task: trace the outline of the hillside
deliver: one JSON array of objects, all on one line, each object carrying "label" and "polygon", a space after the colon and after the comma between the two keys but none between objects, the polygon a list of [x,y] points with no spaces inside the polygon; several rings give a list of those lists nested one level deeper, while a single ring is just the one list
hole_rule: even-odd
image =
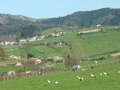
[{"label": "hillside", "polygon": [[41,35],[41,32],[47,29],[53,28],[49,25],[41,24],[39,22],[45,19],[35,19],[27,17],[22,15],[18,15],[4,14],[0,14],[0,42],[7,41],[17,41],[21,38],[27,38],[38,35]]},{"label": "hillside", "polygon": [[52,23],[56,25],[72,26],[84,27],[88,27],[95,26],[98,24],[105,26],[109,26],[120,25],[120,9],[104,8],[101,9],[89,11],[79,11],[69,15],[63,17],[55,18],[54,18],[47,20],[42,21],[42,23],[47,24]]},{"label": "hillside", "polygon": [[[83,30],[85,31],[97,29],[104,29],[105,31],[97,33],[83,34],[77,37],[77,31],[81,31],[83,29],[66,30],[66,33],[68,33],[63,35],[63,36],[56,37],[52,37],[41,40],[36,41],[32,42],[28,42],[27,44],[30,44],[34,46],[30,48],[29,47],[29,51],[33,53],[37,56],[42,56],[40,57],[45,58],[57,56],[62,56],[63,58],[63,53],[61,51],[61,46],[65,44],[69,47],[77,42],[81,43],[80,44],[80,52],[82,48],[82,52],[80,53],[82,56],[83,57],[87,57],[99,55],[109,55],[111,53],[120,52],[120,46],[119,48],[120,43],[118,42],[120,37],[120,33],[119,29],[120,27],[116,26],[117,29],[115,30],[113,26],[108,26],[110,27],[104,27],[88,28]],[[7,55],[12,55],[10,54],[16,55],[20,55],[22,50],[25,48],[23,48],[19,49],[20,46],[23,47],[24,45],[14,45],[12,46],[8,46],[4,47],[7,53]],[[65,42],[61,45],[57,44],[54,44],[54,42]],[[40,49],[42,49],[44,53],[40,53],[39,50]],[[79,48],[77,45],[75,47]],[[72,31],[76,31],[76,32],[72,32]],[[16,47],[16,51],[15,49]],[[41,44],[43,45],[40,45]]]},{"label": "hillside", "polygon": [[19,24],[23,24],[34,23],[39,22],[45,19],[36,19],[25,16],[21,15],[17,15],[5,14],[0,14],[0,23],[6,25],[12,25],[16,24],[14,25]]},{"label": "hillside", "polygon": [[89,11],[79,11],[69,15],[67,15],[63,17],[52,18],[46,19],[35,19],[20,15],[1,14],[0,15],[0,42],[5,41],[19,41],[19,39],[23,38],[27,38],[38,35],[41,35],[43,31],[57,27],[57,28],[59,27],[63,29],[61,30],[65,30],[67,28],[78,28],[93,27],[97,25],[108,26],[116,26],[120,25],[120,9],[104,8],[101,9]]}]

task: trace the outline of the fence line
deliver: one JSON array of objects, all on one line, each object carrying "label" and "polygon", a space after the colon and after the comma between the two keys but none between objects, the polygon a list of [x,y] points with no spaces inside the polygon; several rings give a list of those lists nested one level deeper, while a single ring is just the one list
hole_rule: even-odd
[{"label": "fence line", "polygon": [[[16,75],[2,76],[0,77],[0,81],[6,81],[20,78],[24,78],[36,75],[39,75],[39,71],[34,71],[30,73],[20,72],[22,73],[17,73]],[[100,67],[104,66],[109,65],[120,63],[120,60],[116,60],[118,61],[114,61],[102,63],[93,64],[87,65],[82,66],[82,68],[87,68],[96,67]],[[72,69],[70,68],[64,68],[60,69],[56,68],[50,68],[52,69],[47,69],[42,71],[43,76],[44,74],[48,74],[58,72],[67,71]]]},{"label": "fence line", "polygon": [[[39,75],[39,71],[34,71],[30,73],[25,74],[27,73],[23,72],[15,74],[17,75],[12,75],[0,76],[0,81],[6,81],[20,78],[24,78],[32,76]],[[43,76],[44,74],[48,74],[57,72],[66,71],[67,69],[67,71],[71,69],[67,68],[61,69],[52,68],[51,69],[47,69],[42,71]]]},{"label": "fence line", "polygon": [[96,67],[100,67],[108,65],[112,65],[115,64],[120,63],[120,60],[115,60],[117,61],[112,61],[108,62],[110,61],[103,63],[91,64],[82,66],[82,68],[87,68]]}]

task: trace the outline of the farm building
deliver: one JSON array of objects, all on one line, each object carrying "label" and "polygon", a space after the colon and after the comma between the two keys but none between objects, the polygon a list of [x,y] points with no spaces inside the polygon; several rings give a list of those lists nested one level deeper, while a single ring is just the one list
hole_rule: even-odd
[{"label": "farm building", "polygon": [[4,72],[3,71],[2,76],[6,76],[15,75],[16,74],[15,71],[6,71],[8,72]]},{"label": "farm building", "polygon": [[42,63],[42,60],[44,59],[40,58],[36,58],[35,63],[37,64]]},{"label": "farm building", "polygon": [[20,59],[20,56],[11,55],[10,58],[11,59]]},{"label": "farm building", "polygon": [[14,65],[16,66],[22,66],[24,65],[20,62],[19,62]]}]

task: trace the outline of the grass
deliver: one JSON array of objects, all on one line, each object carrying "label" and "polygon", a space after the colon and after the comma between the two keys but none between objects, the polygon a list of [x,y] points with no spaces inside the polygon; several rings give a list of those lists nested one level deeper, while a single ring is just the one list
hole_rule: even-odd
[{"label": "grass", "polygon": [[12,66],[10,67],[0,67],[0,76],[3,72],[10,71],[14,71],[15,69],[16,72],[24,69],[25,68],[21,67]]},{"label": "grass", "polygon": [[8,60],[6,61],[2,61],[1,60],[0,65],[6,65],[6,63],[9,64],[18,63],[16,62],[21,62],[23,60]]},{"label": "grass", "polygon": [[[75,42],[76,42],[76,41],[81,43],[81,45],[83,52],[81,53],[83,57],[87,57],[86,58],[93,55],[103,54],[116,51],[120,51],[119,34],[120,32],[112,30],[111,30],[107,32],[109,33],[108,34],[107,36],[102,33],[97,33],[85,34],[81,36],[84,38],[85,38],[85,40],[77,36],[76,37],[76,32],[66,34],[63,36],[52,38],[42,40],[33,42],[29,42],[32,44],[43,43],[56,41],[60,42],[58,41],[64,41],[68,43],[68,45],[70,45]],[[62,54],[60,48],[54,49],[45,45],[41,45],[39,46],[35,46],[29,49],[31,50],[28,51],[32,52],[37,58],[39,56],[45,59],[49,57],[59,56],[61,57],[63,56],[63,52]],[[24,49],[14,50],[14,46],[10,46],[5,46],[5,50],[8,51],[7,54],[8,55],[12,55],[10,54],[17,55],[19,56],[23,50]],[[119,58],[115,58],[113,59],[111,58],[107,60],[100,60],[99,59],[98,64],[101,63],[101,64],[106,62],[110,62],[115,60],[119,60]],[[95,62],[93,61],[88,62],[86,61],[87,62],[82,62],[79,64],[83,67],[89,64],[90,65],[95,64]],[[20,61],[16,60],[12,61],[1,62],[0,65],[10,64],[15,63]],[[19,68],[15,69],[17,68],[9,68],[11,69],[6,68],[2,69],[4,68],[0,69],[0,74],[5,71],[14,70],[12,69],[18,70]],[[55,65],[55,68],[63,68],[66,66],[63,64],[58,64],[60,65]],[[102,56],[98,56],[94,57],[89,57],[92,59],[96,58],[100,58]],[[42,49],[43,51],[43,53],[41,53],[37,50]],[[7,49],[11,48],[14,51],[10,51]],[[118,54],[111,54],[111,56],[115,56]],[[103,55],[103,57],[107,57],[109,55]],[[16,44],[15,47],[17,47]]]},{"label": "grass", "polygon": [[[112,52],[119,52],[120,50],[120,44],[119,42],[120,32],[115,30],[108,30],[107,34],[105,33],[93,33],[80,35],[83,37],[81,39],[78,35],[77,37],[77,32],[71,32],[69,33],[59,37],[52,37],[47,39],[35,41],[33,42],[29,42],[29,44],[35,44],[46,43],[44,44],[51,42],[61,42],[63,41],[67,43],[68,45],[69,46],[74,43],[76,42],[80,42],[81,44],[80,48],[82,49],[82,53],[81,53],[83,57],[88,57],[94,55],[104,54]],[[41,58],[44,58],[58,56],[63,56],[61,51],[60,48],[54,49],[48,46],[44,45],[39,45],[41,46],[35,46],[31,48],[30,47],[30,52],[34,53],[37,56],[35,57],[41,56]],[[17,45],[13,46],[15,45],[11,46],[6,46],[4,47],[7,53],[7,55],[11,55],[11,54],[19,56],[23,50],[24,49],[20,49],[16,50],[18,47],[22,45],[15,46]],[[114,27],[112,26],[107,26],[109,27],[105,26],[107,27],[97,27],[85,29],[85,30],[89,30],[98,28],[99,29],[104,28],[111,29]],[[61,30],[61,28],[55,28],[50,30],[50,31],[53,30],[53,31],[57,30]],[[38,49],[42,49],[44,52],[44,54],[39,52]],[[82,29],[74,29],[78,31]],[[68,30],[64,30],[66,31]],[[68,31],[69,32],[69,29]]]},{"label": "grass", "polygon": [[[39,90],[64,90],[119,90],[120,86],[119,84],[120,80],[120,74],[117,72],[120,71],[120,64],[111,64],[113,65],[100,66],[96,67],[93,69],[88,69],[84,71],[66,71],[55,73],[39,75],[40,76],[33,76],[25,78],[21,78],[7,81],[2,81],[0,82],[0,86],[1,90],[34,90],[32,89]],[[46,39],[38,41],[32,42],[29,43],[33,44],[44,43],[56,41],[63,41],[63,40],[69,44],[67,45],[71,45],[72,43],[77,41],[81,43],[83,51],[83,53],[85,57],[93,55],[109,53],[110,52],[118,51],[120,50],[119,35],[120,32],[112,30],[107,32],[109,33],[107,34],[103,33],[99,33],[85,34],[81,36],[85,39],[83,39],[75,35],[77,34],[76,32],[70,33],[60,37]],[[54,49],[45,45],[40,45],[42,46],[35,46],[31,48],[30,47],[30,51],[36,55],[44,58],[56,56],[62,56],[62,54],[59,49]],[[16,55],[20,55],[22,49],[18,50],[14,49],[18,47],[19,46],[6,46],[4,47],[7,52],[7,55],[11,55],[12,54]],[[24,69],[21,67],[5,67],[7,68],[0,67],[0,74],[3,72],[11,70],[17,70]],[[99,60],[98,63],[99,64],[115,61],[119,60],[119,58],[109,58],[111,59],[103,60]],[[78,63],[82,66],[95,64],[95,61],[87,61],[83,62]],[[12,63],[19,62],[17,61],[18,60],[10,62],[12,61],[1,62],[0,65],[10,64]],[[77,80],[76,76],[78,76],[78,75],[85,78],[85,81],[81,81],[81,82]],[[100,78],[99,73],[106,72],[110,75],[101,77]],[[54,66],[56,67],[54,68],[63,68],[66,66],[63,64],[59,64]],[[98,78],[92,79],[90,75],[92,72]],[[54,81],[59,81],[60,83],[60,85],[55,85]],[[49,84],[47,82],[48,78],[53,83]],[[111,29],[114,27],[98,27],[101,28],[106,28]],[[44,53],[41,53],[37,50],[42,49]],[[116,54],[112,54],[113,56],[115,55],[116,57]],[[58,30],[62,30],[60,29],[58,28]],[[95,28],[91,28],[89,29],[93,29]],[[44,33],[48,33],[47,31]],[[55,30],[54,28],[53,32]]]},{"label": "grass", "polygon": [[[119,34],[120,32],[114,31],[109,31],[107,36],[104,36],[104,33],[95,33],[87,35],[83,35],[82,37],[86,40],[82,40],[82,42],[83,46],[82,44],[84,51],[85,54],[86,52],[86,55],[91,55],[100,54],[107,53],[115,51],[119,51],[120,49],[119,45],[120,45],[118,41],[119,41]],[[90,52],[91,51],[93,52]]]},{"label": "grass", "polygon": [[[5,81],[0,82],[0,86],[2,90],[34,90],[32,89],[39,90],[57,90],[55,89],[60,90],[119,90],[120,86],[119,84],[120,80],[120,74],[118,73],[120,66],[120,64],[115,64],[113,65],[109,65],[101,67],[97,67],[93,69],[88,69],[84,71],[67,71],[55,73],[47,74],[38,76],[34,76],[25,78],[21,78],[13,80]],[[102,72],[106,72],[110,75],[101,77],[100,78],[99,73],[104,73]],[[79,81],[76,76],[80,76],[85,78],[85,81]],[[95,79],[91,79],[93,78],[89,75],[92,73],[97,76],[96,77]],[[59,81],[60,84],[59,85],[55,85],[54,81]],[[51,82],[51,84],[48,84],[47,82],[48,78]]]},{"label": "grass", "polygon": [[[39,57],[45,58],[57,56],[62,56],[62,54],[58,51],[56,50],[58,49],[54,49],[50,47],[43,45],[39,46],[36,46],[31,48],[30,51],[36,55],[37,56],[41,56]],[[40,54],[39,49],[42,49],[43,53],[41,53]]]},{"label": "grass", "polygon": [[51,28],[53,29],[49,29],[42,32],[43,35],[48,35],[46,34],[54,33],[56,31],[62,31],[62,28]]}]

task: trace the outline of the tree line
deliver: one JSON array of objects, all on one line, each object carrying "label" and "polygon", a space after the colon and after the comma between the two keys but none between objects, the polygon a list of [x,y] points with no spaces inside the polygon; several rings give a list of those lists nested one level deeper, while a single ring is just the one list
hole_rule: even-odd
[{"label": "tree line", "polygon": [[47,25],[43,24],[38,24],[34,23],[36,24],[25,24],[11,25],[1,25],[0,28],[0,41],[3,42],[1,41],[6,41],[7,38],[7,41],[19,41],[19,39],[23,38],[27,39],[26,38],[32,37],[38,35],[36,36],[40,36],[42,34],[40,33],[47,29],[50,29],[54,27],[54,25],[50,24]]}]

